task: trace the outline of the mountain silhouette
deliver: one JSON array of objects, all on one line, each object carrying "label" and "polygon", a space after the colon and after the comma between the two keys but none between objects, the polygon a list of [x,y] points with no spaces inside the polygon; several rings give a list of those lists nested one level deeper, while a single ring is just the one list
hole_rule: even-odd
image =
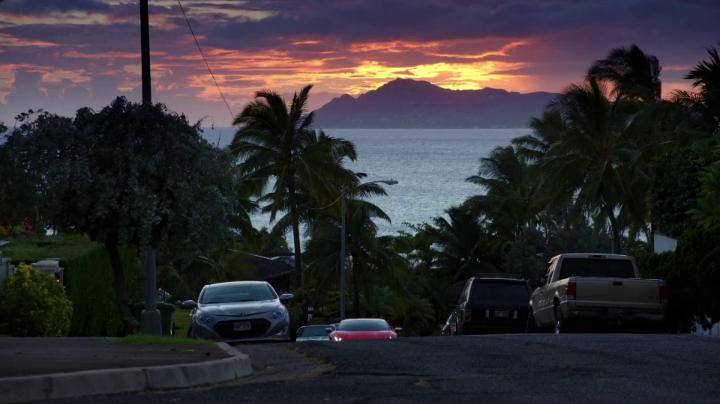
[{"label": "mountain silhouette", "polygon": [[557,94],[542,92],[521,94],[500,89],[488,88],[477,90],[451,90],[436,86],[428,82],[409,79],[395,79],[374,90],[370,91],[355,98],[347,94],[335,98],[316,111],[316,127],[329,128],[494,128],[527,127],[531,117],[540,115],[546,106]]}]

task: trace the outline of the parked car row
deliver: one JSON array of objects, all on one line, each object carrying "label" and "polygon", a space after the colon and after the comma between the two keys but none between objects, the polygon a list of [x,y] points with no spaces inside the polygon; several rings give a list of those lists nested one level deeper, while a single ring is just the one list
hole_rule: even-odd
[{"label": "parked car row", "polygon": [[[226,341],[230,342],[267,340],[290,341],[292,337],[290,316],[285,305],[295,297],[291,294],[278,295],[272,286],[267,282],[244,281],[240,282],[229,282],[206,285],[201,291],[197,302],[187,301],[182,303],[183,308],[193,309],[188,337]],[[337,342],[355,340],[393,340],[398,338],[397,332],[401,329],[391,327],[384,319],[346,319],[335,325],[317,325],[300,327],[295,337],[298,342],[320,341],[330,341]]]},{"label": "parked car row", "polygon": [[399,327],[393,328],[384,319],[370,318],[354,318],[340,321],[338,324],[326,325],[313,325],[300,327],[297,332],[296,342],[325,341],[340,342],[358,340],[394,340],[398,338]]},{"label": "parked car row", "polygon": [[594,327],[608,325],[636,325],[648,328],[662,327],[668,294],[664,281],[656,279],[641,279],[633,258],[625,255],[609,254],[586,254],[575,253],[557,255],[548,262],[547,272],[541,285],[532,292],[527,281],[502,275],[486,274],[470,278],[463,289],[457,305],[441,328],[442,335],[452,335],[497,332],[519,332],[537,329],[553,330],[557,333],[566,332],[572,327],[583,325]]},{"label": "parked car row", "polygon": [[[625,255],[603,254],[562,254],[552,258],[548,263],[547,272],[543,283],[533,291],[527,280],[503,274],[480,274],[468,279],[462,290],[457,304],[440,330],[443,335],[522,332],[537,329],[548,329],[560,333],[577,324],[662,324],[668,296],[667,288],[661,279],[641,279],[633,258]],[[182,306],[193,309],[189,337],[229,341],[279,340],[292,340],[291,321],[286,305],[295,297],[291,294],[278,295],[268,282],[243,281],[207,285],[201,290],[198,301],[185,301]],[[337,324],[305,326],[297,330],[297,342],[313,341],[396,340],[400,329],[391,327],[384,319],[362,319],[346,319]]]}]

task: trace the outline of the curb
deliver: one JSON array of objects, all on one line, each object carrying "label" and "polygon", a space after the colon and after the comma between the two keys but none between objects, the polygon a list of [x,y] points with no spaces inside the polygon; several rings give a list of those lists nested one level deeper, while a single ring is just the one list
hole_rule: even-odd
[{"label": "curb", "polygon": [[221,342],[216,345],[231,356],[227,358],[204,362],[157,366],[93,370],[32,376],[0,378],[0,403],[10,403],[52,399],[73,398],[84,396],[185,388],[226,382],[252,374],[250,357]]}]

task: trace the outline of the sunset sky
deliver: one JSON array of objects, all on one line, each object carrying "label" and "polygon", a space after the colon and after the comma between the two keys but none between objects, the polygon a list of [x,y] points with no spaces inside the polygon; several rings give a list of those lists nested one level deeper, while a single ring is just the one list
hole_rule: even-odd
[{"label": "sunset sky", "polygon": [[[234,113],[238,112],[257,90],[269,88],[287,95],[308,83],[315,83],[310,106],[318,107],[340,94],[359,95],[397,77],[426,80],[448,89],[502,88],[520,92],[561,90],[570,83],[579,81],[590,63],[605,56],[612,48],[637,43],[643,50],[658,57],[663,65],[663,93],[689,86],[682,76],[705,55],[705,48],[720,41],[720,4],[717,0],[659,1],[619,0],[604,1],[384,0],[305,0],[285,1],[183,0],[188,15]],[[140,73],[139,8],[136,0],[0,0],[0,120],[11,126],[17,113],[35,107],[70,116],[81,106],[101,107],[120,94],[139,101]],[[192,118],[229,127],[230,115],[218,96],[175,0],[150,0],[153,98]]]}]

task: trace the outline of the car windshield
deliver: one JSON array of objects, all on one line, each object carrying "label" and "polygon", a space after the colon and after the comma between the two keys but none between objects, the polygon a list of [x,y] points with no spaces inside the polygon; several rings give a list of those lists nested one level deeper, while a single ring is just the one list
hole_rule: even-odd
[{"label": "car windshield", "polygon": [[502,303],[527,304],[530,297],[530,291],[525,283],[517,282],[494,281],[484,280],[475,280],[471,291],[470,302],[477,304],[493,304]]},{"label": "car windshield", "polygon": [[298,331],[297,337],[328,337],[328,333],[325,329],[329,326],[308,326],[304,327],[301,327]]},{"label": "car windshield", "polygon": [[561,264],[561,271],[558,279],[563,279],[574,276],[583,277],[601,277],[624,278],[635,278],[635,272],[631,261],[627,259],[606,259],[584,258],[565,258]]},{"label": "car windshield", "polygon": [[351,320],[343,320],[338,326],[337,330],[342,331],[386,331],[391,329],[389,325],[385,320],[379,319],[355,319]]},{"label": "car windshield", "polygon": [[215,304],[220,303],[243,302],[274,300],[277,296],[271,288],[267,284],[257,283],[250,284],[218,285],[209,287],[205,289],[200,298],[200,304]]}]

